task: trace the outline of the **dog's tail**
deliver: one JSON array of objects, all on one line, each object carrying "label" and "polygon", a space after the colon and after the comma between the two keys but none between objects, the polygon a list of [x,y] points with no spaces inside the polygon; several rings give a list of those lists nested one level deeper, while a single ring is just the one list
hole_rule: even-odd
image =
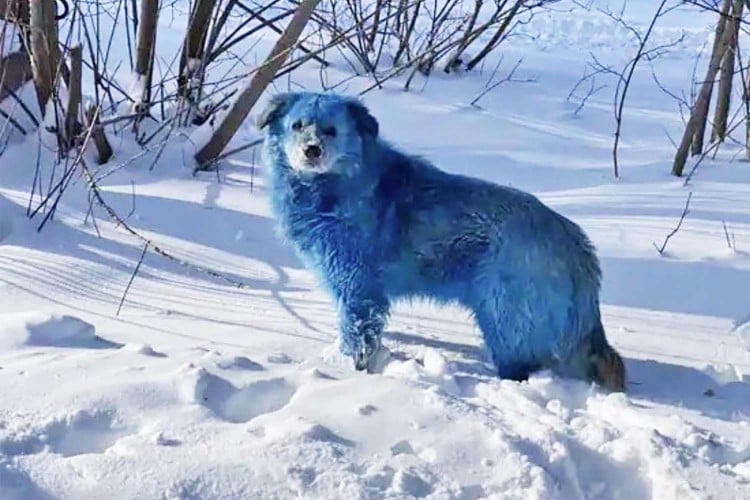
[{"label": "dog's tail", "polygon": [[622,358],[619,354],[607,341],[601,320],[597,322],[589,337],[588,371],[590,377],[599,385],[605,389],[614,392],[625,392],[626,388],[626,369]]}]

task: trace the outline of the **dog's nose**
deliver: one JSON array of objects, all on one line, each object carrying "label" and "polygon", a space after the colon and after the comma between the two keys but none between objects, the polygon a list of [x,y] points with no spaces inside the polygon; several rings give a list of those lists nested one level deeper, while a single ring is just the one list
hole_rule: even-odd
[{"label": "dog's nose", "polygon": [[320,147],[316,145],[309,145],[304,148],[304,153],[307,159],[318,159],[321,155],[322,151]]}]

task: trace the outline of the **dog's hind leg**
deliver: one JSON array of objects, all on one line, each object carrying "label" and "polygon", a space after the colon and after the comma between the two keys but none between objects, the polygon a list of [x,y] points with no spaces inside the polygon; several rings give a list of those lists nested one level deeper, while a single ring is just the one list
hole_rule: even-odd
[{"label": "dog's hind leg", "polygon": [[626,388],[626,371],[624,363],[621,357],[617,352],[606,340],[605,333],[600,321],[599,320],[590,333],[575,350],[564,365],[564,370],[578,377],[595,382],[604,389],[615,392],[624,392]]}]

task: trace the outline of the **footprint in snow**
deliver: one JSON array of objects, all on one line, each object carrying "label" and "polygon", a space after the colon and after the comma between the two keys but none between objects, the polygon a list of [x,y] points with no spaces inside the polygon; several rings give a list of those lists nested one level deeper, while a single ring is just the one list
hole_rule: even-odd
[{"label": "footprint in snow", "polygon": [[424,478],[416,471],[409,469],[405,470],[399,470],[394,474],[392,486],[395,491],[418,498],[422,498],[428,496],[433,490],[432,485],[434,482],[434,478]]},{"label": "footprint in snow", "polygon": [[291,364],[293,361],[289,356],[283,353],[279,353],[275,354],[271,354],[266,357],[267,361],[271,363],[278,364]]},{"label": "footprint in snow", "polygon": [[361,415],[366,416],[370,415],[376,411],[377,411],[377,408],[372,405],[368,404],[358,408],[358,413]]},{"label": "footprint in snow", "polygon": [[200,404],[206,407],[221,419],[234,423],[245,423],[261,415],[274,412],[287,405],[296,392],[297,387],[285,378],[278,378],[255,381],[241,387],[237,387],[227,380],[209,372],[203,368],[188,367],[189,371],[184,379],[180,380],[178,389],[183,400]]},{"label": "footprint in snow", "polygon": [[155,445],[160,446],[171,447],[178,446],[182,444],[180,440],[172,438],[166,436],[161,432],[157,432],[152,436],[151,440]]},{"label": "footprint in snow", "polygon": [[228,370],[264,371],[263,365],[243,356],[235,356],[233,357],[223,358],[216,363],[217,367]]},{"label": "footprint in snow", "polygon": [[150,345],[146,344],[127,344],[121,347],[121,351],[131,352],[142,355],[152,357],[162,358],[166,358],[168,356],[164,353],[160,352],[154,350]]},{"label": "footprint in snow", "polygon": [[394,457],[401,454],[406,454],[411,455],[415,454],[414,450],[412,446],[409,441],[403,440],[398,442],[391,446],[391,452]]},{"label": "footprint in snow", "polygon": [[302,437],[309,440],[314,441],[324,442],[342,445],[348,447],[354,447],[355,443],[352,441],[337,434],[327,427],[317,423],[313,423],[302,433]]},{"label": "footprint in snow", "polygon": [[68,457],[85,454],[96,453],[102,453],[131,431],[116,421],[112,414],[83,411],[79,411],[70,415],[52,420],[39,428],[15,434],[0,440],[0,453],[10,456],[32,455],[46,451]]}]

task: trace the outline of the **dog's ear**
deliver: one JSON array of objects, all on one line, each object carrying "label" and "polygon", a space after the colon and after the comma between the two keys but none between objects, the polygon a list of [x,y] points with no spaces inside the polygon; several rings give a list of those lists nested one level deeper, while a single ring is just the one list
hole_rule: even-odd
[{"label": "dog's ear", "polygon": [[269,125],[273,121],[282,116],[286,113],[291,105],[296,101],[299,96],[297,93],[282,93],[272,97],[267,106],[261,113],[258,118],[256,124],[258,129],[262,129]]},{"label": "dog's ear", "polygon": [[357,125],[358,131],[363,135],[368,134],[377,137],[379,132],[379,125],[376,119],[372,116],[367,108],[361,102],[352,100],[348,104],[348,110]]}]

